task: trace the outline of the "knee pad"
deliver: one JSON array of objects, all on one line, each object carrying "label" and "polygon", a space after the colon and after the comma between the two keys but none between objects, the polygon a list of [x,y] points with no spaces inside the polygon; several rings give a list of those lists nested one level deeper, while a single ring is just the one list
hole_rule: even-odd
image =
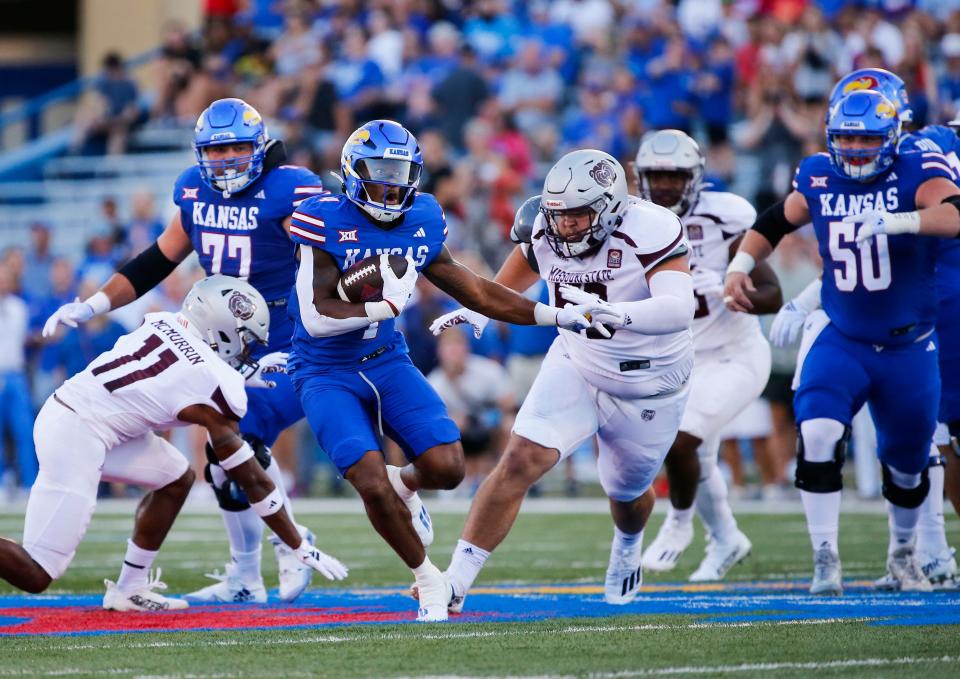
[{"label": "knee pad", "polygon": [[[217,483],[214,479],[210,466],[218,466],[218,460],[209,441],[204,448],[208,461],[204,469],[204,478],[213,490],[219,506],[222,510],[232,512],[241,512],[251,507],[243,491],[228,475],[222,483]],[[241,437],[250,445],[254,452],[254,457],[265,471],[270,464],[272,459],[271,450],[261,439],[249,434],[245,434]]]},{"label": "knee pad", "polygon": [[882,464],[882,496],[893,504],[899,507],[914,509],[920,506],[925,500],[930,488],[929,476],[927,468],[922,470],[920,484],[914,488],[904,488],[897,485],[889,468],[886,464]]},{"label": "knee pad", "polygon": [[821,462],[811,462],[806,459],[804,437],[798,430],[797,458],[795,482],[795,486],[801,490],[814,493],[828,493],[842,490],[842,470],[850,438],[851,430],[850,426],[844,426],[842,434],[833,446],[833,460]]}]

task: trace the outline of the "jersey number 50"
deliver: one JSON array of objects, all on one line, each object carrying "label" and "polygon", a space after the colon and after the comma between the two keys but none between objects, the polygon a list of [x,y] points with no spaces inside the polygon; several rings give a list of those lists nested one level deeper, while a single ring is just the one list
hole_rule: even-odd
[{"label": "jersey number 50", "polygon": [[833,271],[837,291],[850,292],[856,289],[859,280],[867,291],[878,291],[887,289],[892,281],[892,277],[887,234],[877,235],[858,246],[855,241],[856,224],[837,221],[829,222],[829,248],[830,256],[837,266]]}]

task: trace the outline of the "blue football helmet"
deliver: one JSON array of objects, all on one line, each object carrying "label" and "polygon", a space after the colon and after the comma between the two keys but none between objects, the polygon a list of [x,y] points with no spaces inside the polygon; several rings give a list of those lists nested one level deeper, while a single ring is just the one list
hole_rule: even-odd
[{"label": "blue football helmet", "polygon": [[365,124],[350,135],[342,150],[341,159],[341,172],[346,196],[359,207],[379,221],[388,222],[395,220],[412,207],[421,178],[423,163],[421,152],[417,141],[413,134],[396,122],[388,120],[375,120]]},{"label": "blue football helmet", "polygon": [[[856,90],[839,100],[829,111],[826,129],[827,147],[833,167],[844,176],[861,181],[867,181],[885,170],[895,161],[901,130],[901,124],[895,105],[881,93],[873,90]],[[852,136],[876,138],[876,145],[865,149],[841,148],[837,141],[844,136]]]},{"label": "blue football helmet", "polygon": [[910,123],[913,119],[913,112],[910,105],[904,81],[897,75],[884,69],[874,68],[865,68],[853,71],[837,82],[830,95],[828,110],[832,110],[835,104],[845,96],[855,91],[868,89],[878,91],[893,103],[897,111],[901,123]]},{"label": "blue football helmet", "polygon": [[[223,192],[225,197],[243,190],[262,174],[266,145],[269,137],[261,116],[252,106],[237,98],[227,98],[214,101],[199,117],[195,128],[193,145],[203,181],[215,190]],[[223,161],[207,158],[207,149],[217,145],[243,143],[252,143],[252,154]]]}]

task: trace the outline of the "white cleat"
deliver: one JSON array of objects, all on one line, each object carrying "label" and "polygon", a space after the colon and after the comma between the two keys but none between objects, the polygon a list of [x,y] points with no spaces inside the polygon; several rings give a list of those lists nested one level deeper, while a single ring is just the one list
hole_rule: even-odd
[{"label": "white cleat", "polygon": [[[418,493],[414,492],[411,496],[404,501],[411,515],[412,523],[421,542],[424,547],[429,547],[434,539],[434,532],[431,517]],[[387,475],[393,488],[400,494],[401,490],[409,492],[401,478],[400,468],[392,465],[386,465]]]},{"label": "white cleat", "polygon": [[[269,540],[274,547],[278,564],[279,576],[279,598],[285,602],[293,602],[305,591],[312,581],[314,570],[307,565],[300,562],[293,550],[286,545],[277,535],[270,535]],[[307,527],[298,526],[299,531],[302,536],[311,546],[315,544],[315,536]]]},{"label": "white cleat", "polygon": [[726,540],[710,540],[707,545],[705,557],[699,566],[689,578],[689,582],[704,582],[721,580],[732,567],[742,562],[751,553],[752,543],[742,531],[737,530],[733,536]]},{"label": "white cleat", "polygon": [[262,578],[255,582],[245,582],[241,580],[234,564],[228,563],[223,574],[216,572],[205,575],[219,582],[188,594],[184,597],[187,601],[199,603],[266,603],[267,595]]},{"label": "white cleat", "polygon": [[440,622],[448,620],[448,607],[453,597],[452,587],[446,575],[434,566],[433,571],[425,580],[417,585],[417,598],[419,603],[417,622]]},{"label": "white cleat", "polygon": [[676,565],[680,557],[693,540],[693,524],[682,525],[667,518],[661,527],[655,539],[643,553],[642,562],[643,569],[653,572],[666,572],[672,570]]},{"label": "white cleat", "polygon": [[[450,592],[451,594],[447,607],[448,613],[453,614],[461,614],[463,610],[466,596],[466,594],[461,595],[457,595],[451,582]],[[411,585],[409,593],[412,598],[419,601],[419,587],[415,584]],[[443,576],[447,577],[446,571]]]},{"label": "white cleat", "polygon": [[838,554],[824,544],[816,552],[814,556],[814,574],[809,591],[815,595],[827,595],[838,596],[842,595],[842,574],[841,565]]},{"label": "white cleat", "polygon": [[641,549],[640,544],[626,549],[612,549],[605,580],[604,599],[606,603],[613,605],[624,605],[633,601],[639,592],[642,582]]},{"label": "white cleat", "polygon": [[167,590],[167,585],[160,580],[161,570],[157,569],[155,576],[150,579],[144,586],[133,592],[122,592],[113,581],[104,580],[106,591],[102,604],[103,609],[117,611],[156,612],[172,610],[182,610],[188,608],[188,602],[182,599],[168,598],[154,590]]},{"label": "white cleat", "polygon": [[933,587],[928,579],[924,574],[917,559],[913,546],[908,545],[898,548],[888,556],[887,567],[889,576],[899,583],[899,592],[931,592]]},{"label": "white cleat", "polygon": [[918,551],[916,556],[922,571],[933,586],[943,588],[955,588],[957,581],[957,565],[954,548],[948,548],[939,554],[934,554]]}]

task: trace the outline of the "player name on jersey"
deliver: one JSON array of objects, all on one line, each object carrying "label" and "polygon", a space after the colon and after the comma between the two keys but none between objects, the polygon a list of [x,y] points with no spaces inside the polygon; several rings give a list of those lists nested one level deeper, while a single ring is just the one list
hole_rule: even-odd
[{"label": "player name on jersey", "polygon": [[150,323],[151,327],[155,328],[159,333],[167,337],[171,344],[183,355],[184,359],[194,365],[205,362],[203,358],[190,341],[183,336],[176,328],[172,326],[163,319],[160,319]]}]

